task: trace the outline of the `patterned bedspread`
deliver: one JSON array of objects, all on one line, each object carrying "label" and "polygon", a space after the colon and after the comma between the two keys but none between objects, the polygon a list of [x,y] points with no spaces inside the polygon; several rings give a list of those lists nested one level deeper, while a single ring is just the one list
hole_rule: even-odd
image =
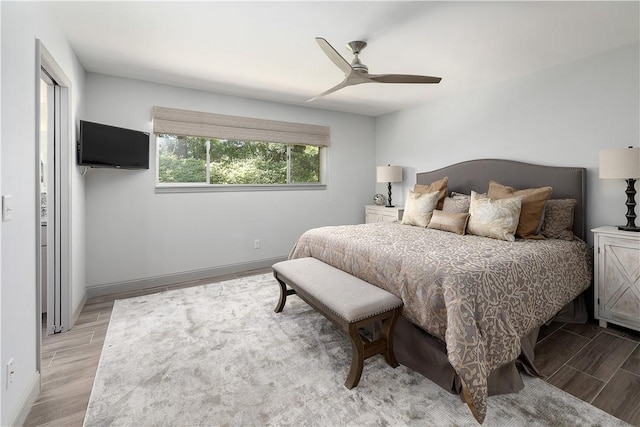
[{"label": "patterned bedspread", "polygon": [[290,258],[314,257],[397,295],[404,301],[403,315],[412,322],[446,343],[449,362],[462,380],[464,396],[478,422],[484,420],[487,403],[487,377],[492,370],[517,358],[520,353],[520,338],[547,321],[590,285],[592,274],[592,254],[583,241],[543,240],[519,240],[509,242],[471,235],[462,235],[396,223],[374,223],[357,225],[324,227],[310,230],[303,234],[290,254]]}]

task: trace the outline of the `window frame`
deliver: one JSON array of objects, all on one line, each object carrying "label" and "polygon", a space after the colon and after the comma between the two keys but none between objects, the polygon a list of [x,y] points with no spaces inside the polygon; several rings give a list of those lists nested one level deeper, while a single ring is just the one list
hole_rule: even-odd
[{"label": "window frame", "polygon": [[[318,190],[327,190],[326,178],[328,152],[327,146],[319,146],[319,168],[320,182],[316,183],[295,183],[273,184],[209,184],[205,182],[199,183],[163,183],[159,181],[159,163],[160,159],[158,147],[158,143],[159,135],[154,133],[149,136],[155,139],[153,144],[155,160],[155,194],[170,193],[195,193],[218,192],[243,192],[266,191],[295,191]],[[290,156],[288,156],[287,164],[288,174],[290,169]]]},{"label": "window frame", "polygon": [[[155,165],[155,193],[162,193],[253,191],[327,190],[328,148],[331,143],[329,126],[278,121],[180,109],[154,106],[152,110],[153,128],[154,145]],[[196,183],[159,183],[159,172],[158,134],[169,134],[211,138],[269,142],[296,145],[314,145],[319,147],[320,183],[252,184],[218,184]]]}]

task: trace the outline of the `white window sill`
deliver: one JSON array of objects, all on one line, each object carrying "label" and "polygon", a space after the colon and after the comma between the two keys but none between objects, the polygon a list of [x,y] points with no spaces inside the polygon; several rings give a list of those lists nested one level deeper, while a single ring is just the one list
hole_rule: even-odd
[{"label": "white window sill", "polygon": [[220,185],[189,183],[187,184],[156,184],[155,191],[156,194],[165,193],[191,193],[214,192],[236,192],[259,191],[285,191],[318,190],[326,190],[327,184],[316,184],[314,183],[302,184],[224,184]]}]

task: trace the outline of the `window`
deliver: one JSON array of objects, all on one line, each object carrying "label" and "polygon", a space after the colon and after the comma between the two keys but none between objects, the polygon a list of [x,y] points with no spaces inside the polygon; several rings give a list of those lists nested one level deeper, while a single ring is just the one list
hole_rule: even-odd
[{"label": "window", "polygon": [[[157,189],[198,187],[198,191],[217,191],[221,189],[255,189],[326,188],[322,183],[322,170],[324,151],[329,144],[329,127],[322,126],[257,119],[158,107],[154,107],[154,129],[157,145]],[[207,186],[211,190],[201,190]]]},{"label": "window", "polygon": [[164,134],[159,134],[157,138],[158,168],[158,183],[192,183],[249,185],[254,184],[285,184],[320,183],[320,146],[300,145],[254,141],[232,140]]}]

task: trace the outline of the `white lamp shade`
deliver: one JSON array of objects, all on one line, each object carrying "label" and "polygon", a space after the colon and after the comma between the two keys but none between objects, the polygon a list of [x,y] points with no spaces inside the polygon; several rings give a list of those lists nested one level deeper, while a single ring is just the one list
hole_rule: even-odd
[{"label": "white lamp shade", "polygon": [[599,151],[599,178],[604,179],[636,179],[640,178],[640,148],[636,147],[634,148],[614,149]]},{"label": "white lamp shade", "polygon": [[402,182],[402,166],[377,166],[377,182],[382,183],[393,183]]}]

